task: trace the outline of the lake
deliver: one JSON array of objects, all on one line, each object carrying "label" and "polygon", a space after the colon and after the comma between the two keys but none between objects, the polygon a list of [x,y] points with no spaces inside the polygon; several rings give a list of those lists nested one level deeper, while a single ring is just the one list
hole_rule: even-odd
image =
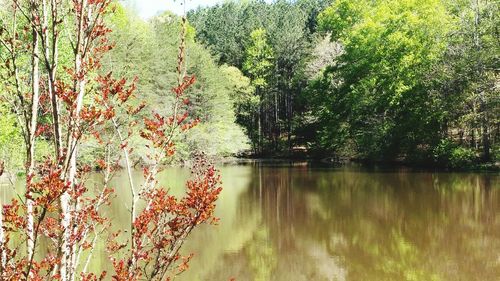
[{"label": "lake", "polygon": [[[457,173],[418,171],[407,169],[362,168],[357,166],[329,167],[310,167],[307,163],[279,164],[254,163],[254,164],[220,166],[224,188],[217,205],[218,226],[203,226],[193,232],[184,249],[185,253],[194,253],[189,270],[175,280],[195,281],[200,280],[228,280],[233,277],[237,280],[283,280],[290,281],[313,280],[351,280],[356,281],[385,280],[428,280],[479,281],[500,280],[500,177],[498,173]],[[113,223],[127,225],[129,216],[124,202],[129,202],[128,187],[124,173],[114,180],[118,195],[112,213]],[[177,194],[182,194],[183,181],[188,175],[188,170],[180,168],[170,168],[161,174],[160,181]],[[94,261],[94,268],[106,268],[109,263],[103,251]]]}]

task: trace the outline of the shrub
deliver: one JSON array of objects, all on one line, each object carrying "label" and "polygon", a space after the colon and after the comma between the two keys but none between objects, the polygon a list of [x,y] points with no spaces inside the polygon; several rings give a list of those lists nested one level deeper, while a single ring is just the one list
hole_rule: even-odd
[{"label": "shrub", "polygon": [[470,148],[460,147],[450,140],[444,139],[433,149],[433,154],[435,162],[439,165],[455,169],[468,168],[472,166],[476,161],[476,155],[474,151]]}]

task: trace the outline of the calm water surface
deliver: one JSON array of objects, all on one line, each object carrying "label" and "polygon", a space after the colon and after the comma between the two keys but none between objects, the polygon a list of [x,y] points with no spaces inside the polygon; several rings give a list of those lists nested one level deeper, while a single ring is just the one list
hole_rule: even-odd
[{"label": "calm water surface", "polygon": [[[288,281],[315,280],[351,280],[356,281],[385,280],[408,280],[493,281],[500,280],[500,174],[416,172],[402,169],[364,169],[355,167],[319,168],[286,165],[278,166],[256,164],[220,167],[224,183],[224,189],[219,199],[216,213],[221,220],[219,226],[203,226],[195,231],[186,244],[185,253],[195,252],[189,271],[175,279],[183,281],[210,280],[227,280],[233,277],[237,280],[284,280]],[[185,169],[175,168],[163,173],[160,180],[175,193],[182,194],[183,179],[189,174]],[[123,203],[119,203],[111,213],[116,224],[128,224],[128,214]],[[116,179],[118,202],[129,202],[125,175]],[[94,267],[105,267],[109,264],[103,252],[95,261]]]},{"label": "calm water surface", "polygon": [[241,280],[404,280],[482,280],[500,280],[500,176],[496,174],[410,172],[402,170],[365,170],[351,167],[333,169],[297,167],[228,166],[221,169],[225,188],[218,204],[219,226],[202,229],[194,234],[187,246],[196,253],[191,269],[180,280],[227,280],[231,277]]}]

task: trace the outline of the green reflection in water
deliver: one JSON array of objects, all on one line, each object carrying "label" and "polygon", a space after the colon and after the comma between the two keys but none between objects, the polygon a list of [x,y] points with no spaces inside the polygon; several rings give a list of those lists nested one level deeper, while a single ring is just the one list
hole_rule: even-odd
[{"label": "green reflection in water", "polygon": [[[175,280],[227,280],[233,276],[238,280],[284,280],[288,281],[321,280],[388,281],[393,280],[500,281],[500,178],[498,174],[414,172],[407,170],[369,170],[353,167],[332,169],[312,168],[305,166],[283,166],[279,167],[251,165],[221,167],[224,186],[216,211],[221,220],[218,226],[203,226],[196,230],[186,244],[185,253],[195,252],[190,270]],[[117,228],[128,224],[127,204],[129,197],[125,175],[119,175],[114,182],[117,193],[113,207],[107,210]],[[172,168],[162,174],[160,182],[177,194],[182,194],[184,180],[189,174],[186,169]],[[100,252],[93,260],[93,269],[110,268],[103,245],[99,245]],[[3,189],[3,200],[13,195]],[[92,178],[97,184],[100,178],[96,176]]]},{"label": "green reflection in water", "polygon": [[254,233],[253,239],[248,242],[245,248],[245,252],[248,263],[253,274],[255,281],[263,281],[270,280],[272,272],[273,272],[277,264],[276,252],[270,240],[270,236],[269,231],[265,228],[261,228]]}]

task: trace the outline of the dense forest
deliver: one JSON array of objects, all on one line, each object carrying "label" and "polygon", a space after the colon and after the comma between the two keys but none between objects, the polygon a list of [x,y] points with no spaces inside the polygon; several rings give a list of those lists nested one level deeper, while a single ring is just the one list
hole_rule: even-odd
[{"label": "dense forest", "polygon": [[243,126],[251,140],[254,153],[265,155],[289,155],[305,149],[312,155],[328,155],[371,160],[402,160],[413,163],[430,163],[447,166],[462,167],[481,161],[496,161],[499,154],[499,46],[499,6],[497,1],[412,1],[360,1],[354,0],[320,1],[277,1],[270,4],[261,1],[231,2],[190,12],[188,18],[197,31],[196,39],[210,49],[220,64],[237,66],[251,80],[255,99],[236,102],[237,122]]},{"label": "dense forest", "polygon": [[[499,56],[499,5],[497,1],[477,0],[374,1],[342,0],[299,0],[295,1],[230,1],[210,7],[199,8],[188,13],[186,52],[187,72],[196,75],[197,83],[188,91],[191,115],[204,121],[180,139],[177,160],[200,148],[213,157],[239,156],[270,157],[335,157],[377,161],[404,161],[410,163],[460,167],[498,161],[500,151]],[[125,3],[115,3],[114,10],[105,19],[113,31],[110,35],[115,47],[102,59],[102,73],[111,72],[113,76],[136,80],[138,95],[146,101],[145,107],[166,114],[173,98],[165,94],[166,86],[175,81],[180,17],[166,12],[144,21]],[[7,91],[2,91],[0,102],[0,157],[7,167],[22,167],[22,157],[11,157],[20,151],[22,137]],[[81,148],[89,163],[103,152],[93,139],[85,139]],[[68,42],[60,41],[60,58],[69,57],[71,52]],[[143,150],[132,152],[134,163],[144,163]],[[39,149],[49,149],[51,141],[48,134]],[[9,17],[9,10],[1,9],[3,21]],[[139,143],[143,140],[135,134],[129,141]],[[5,61],[7,53],[1,49],[0,55]],[[4,82],[1,87],[5,89],[11,86]],[[6,68],[2,66],[2,75],[6,75]]]},{"label": "dense forest", "polygon": [[[112,50],[105,54],[101,62],[100,73],[112,73],[113,77],[123,77],[131,81],[136,79],[137,95],[145,104],[146,110],[150,109],[162,114],[168,114],[174,99],[169,93],[169,85],[174,85],[177,78],[176,68],[178,47],[180,39],[179,33],[181,21],[180,17],[167,12],[146,23],[135,14],[117,3],[113,9],[113,13],[107,14],[105,19],[108,25],[113,31],[109,36],[113,46]],[[234,93],[239,89],[246,90],[249,83],[237,68],[226,66],[217,66],[208,50],[194,41],[194,29],[189,25],[186,36],[187,52],[187,67],[186,72],[197,76],[197,83],[187,92],[187,97],[190,101],[190,115],[204,121],[183,136],[179,143],[176,159],[180,160],[190,153],[202,149],[211,156],[230,156],[248,148],[248,141],[242,128],[236,124],[233,108]],[[2,93],[2,130],[0,136],[1,157],[6,161],[7,166],[22,167],[22,157],[11,157],[22,150],[21,132],[17,125],[14,112],[10,111],[8,105],[11,99],[7,91]],[[92,163],[99,156],[103,156],[104,150],[98,146],[96,138],[83,139],[81,150],[85,163]],[[60,70],[64,72],[64,58],[71,57],[71,48],[63,40],[59,49],[59,55],[62,59]],[[131,156],[137,164],[146,161],[143,150],[135,150]],[[52,136],[46,135],[39,146],[41,151],[40,155],[44,154],[43,150],[49,149]],[[130,138],[130,143],[142,143],[142,139],[136,131]],[[133,117],[138,121],[142,119],[144,114],[139,114]],[[4,82],[12,82],[5,78]],[[51,120],[43,120],[48,124]]]}]

